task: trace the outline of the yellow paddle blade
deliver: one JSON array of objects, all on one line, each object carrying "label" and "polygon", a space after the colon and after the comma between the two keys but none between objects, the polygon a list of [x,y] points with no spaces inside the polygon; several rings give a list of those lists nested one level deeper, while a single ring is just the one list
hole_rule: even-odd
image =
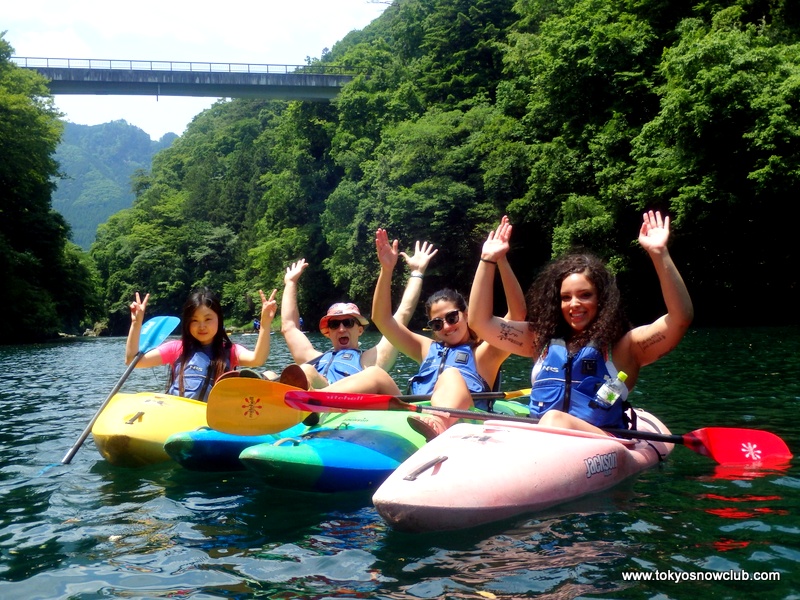
[{"label": "yellow paddle blade", "polygon": [[227,378],[221,380],[212,387],[208,400],[207,413],[207,421],[210,427],[221,432],[239,435],[260,435],[280,432],[301,422],[309,414],[289,407],[284,402],[285,392],[299,389],[292,386],[270,381],[248,378]]}]

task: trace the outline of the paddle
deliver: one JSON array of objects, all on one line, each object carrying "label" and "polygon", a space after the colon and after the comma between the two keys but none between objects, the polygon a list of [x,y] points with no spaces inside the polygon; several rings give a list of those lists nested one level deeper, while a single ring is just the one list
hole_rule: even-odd
[{"label": "paddle", "polygon": [[65,455],[60,464],[68,464],[80,448],[90,433],[99,415],[122,386],[145,353],[161,344],[180,323],[180,319],[173,316],[152,317],[142,325],[138,352],[112,390],[98,409],[75,443]]},{"label": "paddle", "polygon": [[[507,392],[475,392],[470,395],[475,400],[509,399],[530,396],[531,392],[531,388],[530,388]],[[429,400],[433,397],[429,394],[427,395],[405,395],[397,396],[396,398],[402,401],[409,402],[415,402]]]},{"label": "paddle", "polygon": [[[313,412],[344,412],[362,410],[400,410],[446,417],[456,417],[477,420],[504,420],[530,423],[535,422],[531,418],[494,413],[428,406],[407,403],[403,399],[410,398],[423,400],[430,399],[430,396],[397,396],[377,394],[340,393],[318,391],[305,391],[300,390],[287,392],[284,401],[288,406],[301,410]],[[473,398],[495,398],[512,397],[519,392],[509,392],[507,397],[503,392],[473,393]],[[519,396],[524,395],[525,390],[520,390]]]},{"label": "paddle", "polygon": [[308,414],[287,406],[283,400],[286,393],[300,390],[300,388],[267,380],[236,377],[219,380],[210,390],[207,407],[207,423],[213,430],[238,435],[260,435],[279,432],[299,424]]},{"label": "paddle", "polygon": [[670,435],[651,432],[633,430],[605,429],[610,433],[616,436],[629,439],[638,439],[686,445],[688,448],[721,464],[738,465],[752,464],[763,465],[782,463],[791,459],[792,455],[788,447],[780,437],[767,431],[742,428],[706,427],[681,435]]},{"label": "paddle", "polygon": [[[683,435],[663,434],[637,430],[609,429],[605,431],[622,438],[649,440],[682,445],[721,464],[773,464],[787,461],[793,457],[784,441],[776,435],[766,431],[736,428],[707,427]],[[345,412],[351,410],[398,410],[478,420],[493,420],[535,423],[534,419],[495,413],[476,412],[438,407],[434,408],[406,403],[399,397],[389,395],[292,391],[285,396],[285,404],[301,410],[320,412]]]}]

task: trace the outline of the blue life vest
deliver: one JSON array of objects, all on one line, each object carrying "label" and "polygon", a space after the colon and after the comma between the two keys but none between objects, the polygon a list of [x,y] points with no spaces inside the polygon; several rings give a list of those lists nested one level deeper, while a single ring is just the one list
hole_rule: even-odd
[{"label": "blue life vest", "polygon": [[315,367],[320,374],[326,378],[329,383],[333,383],[363,370],[361,362],[361,355],[362,351],[357,349],[344,349],[337,351],[331,349],[308,363]]},{"label": "blue life vest", "polygon": [[[431,394],[439,375],[443,369],[452,367],[458,369],[462,375],[468,388],[472,392],[482,392],[489,391],[489,386],[478,372],[472,344],[464,344],[450,347],[437,342],[433,342],[418,372],[410,381],[412,394]],[[475,406],[483,410],[488,410],[488,404],[486,400],[479,400],[475,402]]]},{"label": "blue life vest", "polygon": [[[189,359],[183,372],[184,391],[182,397],[206,401],[213,383],[212,379],[213,375],[209,372],[212,366],[211,351],[210,345],[195,352]],[[180,381],[181,361],[177,360],[173,365],[172,374],[172,380],[166,394],[181,396],[179,385]],[[225,371],[230,370],[230,359],[226,363]]]},{"label": "blue life vest", "polygon": [[[613,379],[617,374],[616,368],[592,342],[582,348],[574,355],[568,353],[565,342],[559,339],[555,339],[550,342],[545,355],[537,360],[532,373],[532,391],[529,406],[532,417],[540,417],[549,410],[557,409],[582,419],[598,427],[626,428],[624,412],[627,394],[608,409],[594,406],[593,400],[598,390],[608,377]],[[571,380],[569,398],[566,397],[566,383],[567,379]]]}]

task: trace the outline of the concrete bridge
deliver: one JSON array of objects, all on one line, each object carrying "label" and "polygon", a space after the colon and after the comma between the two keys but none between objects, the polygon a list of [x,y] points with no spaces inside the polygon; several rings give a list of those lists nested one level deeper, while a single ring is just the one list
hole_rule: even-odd
[{"label": "concrete bridge", "polygon": [[351,68],[327,65],[291,65],[125,60],[11,57],[12,61],[20,67],[36,70],[49,80],[49,86],[52,94],[187,96],[227,98],[265,98],[269,99],[327,101],[335,97],[343,86],[360,71]]}]

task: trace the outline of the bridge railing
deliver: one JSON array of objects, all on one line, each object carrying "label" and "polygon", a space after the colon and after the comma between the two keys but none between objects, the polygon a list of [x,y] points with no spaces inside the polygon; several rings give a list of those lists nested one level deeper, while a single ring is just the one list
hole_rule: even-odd
[{"label": "bridge railing", "polygon": [[361,73],[363,69],[345,66],[323,64],[301,65],[198,62],[134,60],[94,59],[25,57],[10,57],[17,66],[25,68],[53,68],[153,71],[210,72],[288,74],[294,73],[334,75],[355,75]]}]

